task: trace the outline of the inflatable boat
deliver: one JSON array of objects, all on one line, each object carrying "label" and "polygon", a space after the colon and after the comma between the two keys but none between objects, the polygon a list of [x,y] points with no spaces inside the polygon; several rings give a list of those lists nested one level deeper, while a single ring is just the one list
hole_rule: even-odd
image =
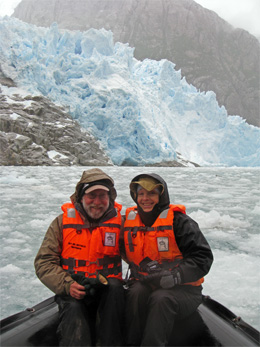
[{"label": "inflatable boat", "polygon": [[[225,307],[208,296],[204,296],[202,304],[198,308],[196,312],[188,318],[184,320],[176,322],[169,345],[170,346],[259,346],[260,340],[260,336],[259,332]],[[0,322],[1,326],[0,334],[1,340],[1,346],[58,346],[56,331],[58,323],[58,308],[53,296],[33,307],[4,319]]]}]

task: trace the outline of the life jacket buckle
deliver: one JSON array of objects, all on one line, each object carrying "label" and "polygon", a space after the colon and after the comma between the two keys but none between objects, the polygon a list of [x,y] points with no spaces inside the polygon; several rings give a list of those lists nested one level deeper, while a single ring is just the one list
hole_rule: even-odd
[{"label": "life jacket buckle", "polygon": [[91,273],[87,271],[85,271],[85,277],[96,276],[97,278],[98,272],[99,271],[94,271],[96,272]]},{"label": "life jacket buckle", "polygon": [[89,266],[93,264],[97,264],[98,265],[97,261],[92,261],[86,260],[85,262],[85,266]]}]

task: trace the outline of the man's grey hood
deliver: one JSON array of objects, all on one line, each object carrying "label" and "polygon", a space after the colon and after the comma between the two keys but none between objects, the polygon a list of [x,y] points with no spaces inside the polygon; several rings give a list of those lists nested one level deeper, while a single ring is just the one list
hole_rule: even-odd
[{"label": "man's grey hood", "polygon": [[105,181],[106,185],[110,190],[109,192],[110,198],[113,202],[115,201],[117,194],[117,193],[114,187],[114,182],[112,178],[100,169],[98,168],[93,168],[95,169],[91,169],[84,171],[79,181],[76,186],[74,194],[70,197],[72,202],[75,204],[76,202],[80,202],[82,194],[81,195],[83,186],[87,183],[92,183],[100,181]]}]

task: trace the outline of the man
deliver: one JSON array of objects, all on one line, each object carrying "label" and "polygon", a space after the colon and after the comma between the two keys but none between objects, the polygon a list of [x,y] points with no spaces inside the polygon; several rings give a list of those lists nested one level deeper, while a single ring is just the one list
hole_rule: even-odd
[{"label": "man", "polygon": [[121,223],[120,211],[122,207],[115,202],[116,194],[113,179],[98,168],[84,171],[80,180],[76,186],[75,192],[71,197],[71,203],[65,203],[61,208],[63,213],[54,219],[46,233],[42,244],[35,259],[36,274],[45,285],[56,294],[56,301],[59,306],[59,324],[57,332],[60,346],[93,346],[98,342],[103,346],[122,346],[122,326],[124,311],[124,291],[122,285],[122,269],[118,243]]},{"label": "man", "polygon": [[213,259],[212,252],[206,240],[195,221],[186,215],[184,205],[171,205],[166,182],[157,174],[142,174],[135,177],[130,184],[130,194],[137,206],[126,208],[126,218],[121,239],[124,243],[120,245],[123,258],[129,263],[131,273],[128,284],[126,308],[126,344],[132,346],[165,346],[175,342],[170,339],[176,319],[183,319],[191,315],[202,302],[202,289],[203,277],[209,272]]}]

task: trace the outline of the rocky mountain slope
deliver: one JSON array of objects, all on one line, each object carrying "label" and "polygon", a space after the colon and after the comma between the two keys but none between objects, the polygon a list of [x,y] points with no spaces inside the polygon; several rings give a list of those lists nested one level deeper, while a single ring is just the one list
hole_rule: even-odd
[{"label": "rocky mountain slope", "polygon": [[225,105],[229,115],[239,115],[247,120],[249,124],[260,126],[259,106],[260,86],[259,88],[260,72],[259,60],[260,54],[260,45],[258,40],[246,31],[241,29],[235,29],[213,12],[204,8],[192,0],[68,0],[22,0],[14,12],[14,16],[24,21],[41,26],[50,26],[54,21],[58,23],[59,27],[74,30],[86,30],[92,27],[99,29],[103,28],[113,31],[115,41],[126,42],[135,48],[135,57],[140,60],[147,58],[158,60],[165,58],[176,64],[176,69],[180,69],[188,82],[192,84],[202,91],[213,90],[216,94],[220,106]]},{"label": "rocky mountain slope", "polygon": [[7,88],[16,87],[13,81],[7,78],[0,72],[0,165],[18,165],[29,166],[45,165],[50,166],[54,165],[67,166],[74,165],[95,166],[99,165],[102,166],[113,165],[100,146],[98,141],[85,130],[83,129],[61,108],[52,103],[47,99],[41,96],[29,96],[23,97],[17,93],[4,95],[3,90]]}]

